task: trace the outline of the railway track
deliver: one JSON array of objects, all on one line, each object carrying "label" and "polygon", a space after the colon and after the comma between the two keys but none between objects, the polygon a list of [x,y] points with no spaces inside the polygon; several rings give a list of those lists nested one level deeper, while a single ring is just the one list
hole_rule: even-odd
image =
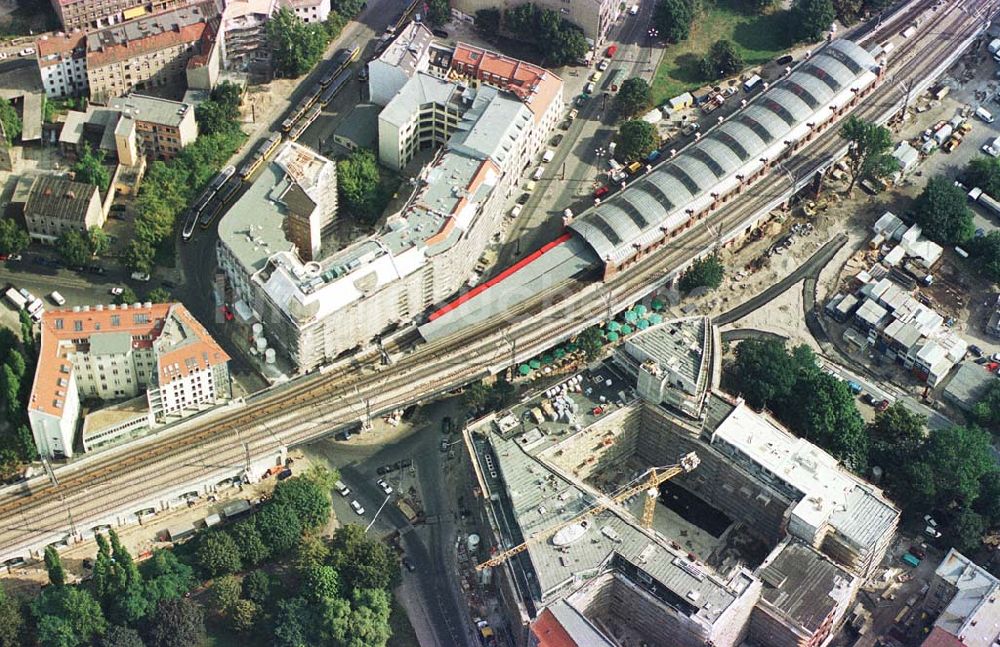
[{"label": "railway track", "polygon": [[[515,306],[502,321],[488,321],[436,342],[420,346],[399,358],[388,372],[367,372],[378,362],[378,353],[368,352],[361,361],[345,362],[326,372],[308,375],[288,385],[254,396],[229,419],[185,427],[141,448],[147,451],[101,457],[78,468],[59,471],[59,489],[46,482],[0,498],[0,553],[9,554],[24,546],[58,538],[71,524],[66,509],[78,520],[93,520],[113,510],[136,510],[171,483],[191,482],[216,469],[231,469],[235,474],[245,462],[247,451],[256,455],[307,441],[360,418],[369,402],[374,413],[395,409],[433,393],[453,389],[487,373],[487,367],[507,363],[512,351],[499,335],[504,331],[516,340],[520,357],[532,355],[570,336],[607,312],[607,300],[625,305],[652,291],[694,254],[706,249],[716,238],[716,231],[696,224],[672,244],[635,265],[631,270],[602,284],[578,279],[553,285],[538,297]],[[977,29],[965,7],[992,10],[996,3],[966,2],[942,8],[920,34],[896,49],[888,64],[897,81],[918,78],[953,55],[955,45]],[[728,231],[787,193],[793,186],[780,181],[746,194],[709,216],[713,226]],[[827,158],[844,145],[833,127],[783,164],[793,178],[805,177],[829,162]],[[882,83],[852,113],[867,119],[880,115],[897,103],[899,90],[892,84]],[[387,352],[406,352],[415,340],[406,334],[386,347]],[[919,62],[905,55],[924,45]],[[929,31],[937,32],[932,39],[922,37]]]}]

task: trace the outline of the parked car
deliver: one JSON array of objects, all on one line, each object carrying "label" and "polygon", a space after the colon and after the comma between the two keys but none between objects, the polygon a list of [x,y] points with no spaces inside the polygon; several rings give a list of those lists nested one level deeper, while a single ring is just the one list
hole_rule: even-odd
[{"label": "parked car", "polygon": [[151,278],[149,273],[143,272],[131,272],[131,279],[137,281],[144,282],[148,282]]},{"label": "parked car", "polygon": [[341,430],[335,434],[335,440],[346,441],[351,438],[351,433],[347,430]]},{"label": "parked car", "polygon": [[875,404],[875,412],[884,412],[889,408],[890,404],[886,398]]},{"label": "parked car", "polygon": [[109,291],[110,294],[116,296],[123,294],[123,288],[119,287],[112,287]]},{"label": "parked car", "polygon": [[341,496],[346,497],[350,495],[351,491],[342,481],[338,480],[334,483],[334,487]]},{"label": "parked car", "polygon": [[439,38],[445,38],[445,39],[449,38],[449,33],[442,29],[436,28],[432,30],[432,34]]},{"label": "parked car", "polygon": [[392,494],[393,488],[383,479],[378,479],[377,483],[386,495]]},{"label": "parked car", "polygon": [[982,357],[983,353],[982,349],[977,345],[973,344],[968,347],[968,351],[975,357]]},{"label": "parked car", "polygon": [[911,545],[908,550],[912,554],[921,560],[926,559],[926,551],[922,547],[915,545]]},{"label": "parked car", "polygon": [[364,507],[356,500],[352,500],[350,504],[353,510],[359,515],[364,515],[365,511]]},{"label": "parked car", "polygon": [[407,571],[412,572],[416,570],[416,568],[413,564],[408,558],[404,556],[402,560],[402,564],[406,569]]},{"label": "parked car", "polygon": [[29,47],[23,49],[19,51],[19,56],[24,57],[35,55],[36,51],[34,48]]}]

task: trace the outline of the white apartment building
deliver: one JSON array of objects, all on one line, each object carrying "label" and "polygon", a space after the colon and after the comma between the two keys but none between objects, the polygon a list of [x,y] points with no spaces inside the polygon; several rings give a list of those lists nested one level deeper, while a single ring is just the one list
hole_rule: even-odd
[{"label": "white apartment building", "polygon": [[86,94],[89,87],[87,75],[86,46],[82,32],[42,37],[37,43],[38,64],[43,87],[48,98],[58,99]]},{"label": "white apartment building", "polygon": [[368,63],[369,78],[368,82],[370,101],[380,106],[387,106],[414,75],[420,72],[430,73],[431,58],[430,54],[433,41],[433,36],[430,30],[424,23],[409,22],[382,53]]},{"label": "white apartment building", "polygon": [[284,0],[285,5],[294,11],[295,15],[305,22],[309,23],[322,22],[326,21],[331,11],[331,0]]},{"label": "white apartment building", "polygon": [[[81,398],[116,400],[134,398],[145,392],[151,418],[160,423],[185,416],[231,397],[228,356],[182,304],[146,304],[85,306],[46,312],[42,318],[40,352],[28,409],[33,434],[39,454],[53,458],[72,456]],[[122,433],[133,430],[134,425],[119,425],[113,430]],[[94,435],[106,435],[98,428]]]},{"label": "white apartment building", "polygon": [[400,211],[389,217],[383,231],[313,263],[306,261],[287,235],[284,214],[267,200],[284,173],[273,163],[220,223],[219,261],[237,296],[236,310],[264,323],[266,334],[302,372],[320,366],[396,323],[406,323],[453,294],[468,279],[487,242],[500,226],[505,204],[519,183],[521,171],[537,154],[563,108],[561,79],[541,69],[524,96],[482,84],[444,82],[425,74],[417,73],[383,112],[393,117],[379,133],[394,142],[383,159],[394,167],[414,147],[446,140],[445,147],[418,176],[414,193]]}]

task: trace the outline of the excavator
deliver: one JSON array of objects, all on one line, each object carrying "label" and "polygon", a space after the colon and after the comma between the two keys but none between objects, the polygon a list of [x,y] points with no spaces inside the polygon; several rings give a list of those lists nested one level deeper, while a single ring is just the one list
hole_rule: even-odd
[{"label": "excavator", "polygon": [[558,533],[627,500],[633,496],[642,492],[646,493],[641,521],[642,527],[649,529],[652,525],[660,485],[680,474],[691,472],[699,465],[700,460],[695,452],[690,452],[682,457],[678,463],[666,466],[650,468],[645,474],[646,478],[637,480],[637,484],[627,487],[611,496],[602,500],[565,522],[540,531],[518,545],[499,552],[489,559],[476,567],[477,571],[498,566],[511,557],[524,551],[531,546],[544,541]]}]

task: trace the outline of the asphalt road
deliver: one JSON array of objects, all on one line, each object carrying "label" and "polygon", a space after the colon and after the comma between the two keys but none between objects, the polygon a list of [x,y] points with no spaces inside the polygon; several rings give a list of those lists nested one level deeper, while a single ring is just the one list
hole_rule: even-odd
[{"label": "asphalt road", "polygon": [[[472,644],[473,633],[468,610],[458,586],[454,548],[458,507],[443,475],[443,464],[453,460],[439,450],[441,418],[446,414],[458,419],[454,401],[442,401],[421,409],[420,414],[425,420],[416,430],[397,441],[382,445],[360,444],[355,440],[344,442],[326,438],[304,448],[305,453],[313,458],[321,458],[340,471],[342,480],[352,491],[347,498],[334,493],[333,509],[341,522],[367,525],[376,519],[372,532],[383,535],[398,529],[407,558],[416,568],[413,572],[403,571],[403,577],[412,581],[420,594],[423,610],[431,620],[428,628],[434,632],[437,646],[446,647]],[[395,504],[398,493],[408,491],[413,485],[419,491],[428,523],[413,528]],[[411,459],[413,466],[383,476],[395,491],[379,512],[387,497],[377,484],[377,467],[402,460]],[[364,506],[365,513],[359,516],[350,506],[350,501],[357,499]]]}]

